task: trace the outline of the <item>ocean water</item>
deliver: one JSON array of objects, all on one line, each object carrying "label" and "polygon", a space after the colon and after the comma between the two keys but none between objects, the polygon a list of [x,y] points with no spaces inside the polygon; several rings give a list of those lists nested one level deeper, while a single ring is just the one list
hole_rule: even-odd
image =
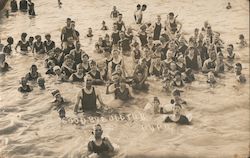
[{"label": "ocean water", "polygon": [[[192,158],[196,157],[223,158],[235,157],[246,158],[249,152],[250,125],[249,121],[249,48],[239,49],[235,47],[235,52],[243,66],[243,72],[247,77],[247,83],[242,85],[237,83],[233,73],[227,72],[219,79],[216,87],[212,88],[207,85],[205,76],[198,74],[197,81],[186,87],[182,96],[188,103],[188,111],[193,117],[191,126],[180,126],[173,124],[162,124],[163,117],[143,114],[142,109],[154,96],[158,96],[163,104],[169,103],[171,97],[162,92],[160,83],[151,78],[148,82],[152,84],[148,93],[135,94],[136,99],[125,106],[113,99],[112,95],[105,95],[105,87],[98,87],[102,94],[105,103],[123,113],[131,113],[131,119],[124,121],[109,116],[108,121],[101,121],[104,131],[104,136],[108,136],[111,141],[119,146],[119,152],[116,157],[188,157]],[[61,83],[56,83],[54,78],[45,75],[44,56],[35,56],[31,53],[24,56],[13,51],[13,55],[7,58],[7,62],[11,65],[12,70],[0,76],[0,157],[7,158],[41,158],[45,157],[52,158],[79,158],[87,149],[87,142],[93,138],[92,127],[99,121],[91,119],[83,125],[77,125],[69,123],[61,122],[56,111],[52,110],[52,104],[53,98],[50,92],[55,89],[59,89],[63,97],[70,103],[66,110],[68,117],[77,118],[82,118],[80,113],[77,117],[73,113],[73,106],[78,92],[82,86],[81,84]],[[82,47],[92,58],[99,59],[104,57],[93,53],[95,43],[97,39],[110,31],[104,32],[100,31],[102,20],[106,21],[108,27],[111,28],[113,21],[109,17],[112,8],[115,4],[119,11],[123,13],[124,20],[126,25],[136,28],[133,20],[133,16],[136,5],[145,3],[148,7],[144,15],[144,21],[154,22],[159,13],[162,17],[162,21],[166,19],[167,13],[172,11],[178,14],[178,18],[183,24],[183,29],[187,39],[193,32],[195,27],[201,28],[205,20],[209,21],[213,29],[221,33],[221,38],[228,44],[237,42],[239,34],[243,34],[249,42],[249,0],[230,0],[233,8],[229,10],[225,9],[228,1],[224,0],[201,0],[197,1],[191,0],[153,0],[149,1],[131,0],[124,1],[112,0],[62,0],[63,5],[59,8],[56,0],[34,0],[37,16],[33,19],[26,14],[18,12],[6,18],[1,14],[0,25],[0,37],[4,44],[8,36],[14,36],[16,45],[23,31],[33,36],[39,34],[43,37],[48,32],[59,47],[60,32],[65,23],[67,17],[71,17],[76,23],[76,29],[80,32]],[[46,90],[42,91],[35,85],[32,93],[26,94],[21,94],[16,90],[19,86],[19,79],[27,73],[32,63],[36,63],[42,75],[46,80]],[[84,37],[89,27],[93,27],[94,38],[90,40]]]}]

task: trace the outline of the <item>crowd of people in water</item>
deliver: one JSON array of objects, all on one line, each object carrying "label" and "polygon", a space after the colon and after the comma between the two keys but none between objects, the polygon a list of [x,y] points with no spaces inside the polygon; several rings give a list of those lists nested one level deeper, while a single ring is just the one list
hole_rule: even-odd
[{"label": "crowd of people in water", "polygon": [[[33,0],[20,0],[19,2],[19,6],[17,0],[11,0],[10,3],[10,11],[13,13],[17,12],[19,10],[21,12],[29,12],[27,13],[31,16],[36,16],[35,9],[35,4],[31,1]],[[9,17],[9,10],[6,10],[6,17]]]},{"label": "crowd of people in water", "polygon": [[[114,98],[125,102],[136,98],[136,94],[142,94],[150,91],[150,85],[147,80],[150,77],[156,78],[158,83],[162,84],[162,89],[168,94],[172,94],[173,98],[170,102],[172,106],[172,111],[162,106],[158,97],[154,97],[153,101],[144,107],[144,112],[151,114],[166,114],[165,122],[174,122],[178,124],[190,124],[191,118],[184,113],[185,108],[187,103],[181,98],[182,88],[196,80],[196,75],[201,73],[208,77],[206,81],[211,86],[216,85],[216,80],[224,73],[235,73],[236,81],[240,83],[246,82],[246,78],[242,73],[242,64],[237,60],[237,55],[234,51],[235,45],[231,44],[225,45],[220,33],[213,30],[211,25],[206,21],[201,29],[195,27],[193,35],[187,39],[182,33],[182,24],[173,12],[168,13],[166,21],[162,21],[162,15],[157,15],[155,23],[149,23],[143,20],[143,14],[148,6],[137,4],[134,19],[139,28],[139,31],[125,24],[122,13],[114,6],[110,16],[114,21],[113,25],[108,27],[105,21],[102,22],[101,30],[105,31],[112,27],[113,31],[112,34],[106,34],[105,37],[100,37],[95,44],[95,49],[93,53],[106,59],[100,62],[90,58],[90,54],[81,49],[80,34],[75,27],[75,22],[71,18],[67,18],[66,23],[61,32],[61,43],[57,45],[52,39],[50,34],[44,34],[45,41],[42,40],[42,35],[30,36],[25,32],[21,34],[21,38],[13,49],[14,40],[11,36],[7,38],[7,44],[3,45],[0,38],[0,72],[3,73],[11,70],[11,66],[5,61],[6,57],[11,55],[15,51],[24,55],[30,52],[41,55],[43,53],[46,57],[45,63],[46,69],[46,74],[39,73],[39,67],[35,64],[31,65],[29,72],[21,78],[20,82],[21,86],[17,89],[22,93],[31,92],[33,87],[27,83],[31,82],[36,82],[41,89],[45,89],[45,79],[41,76],[48,75],[53,76],[60,82],[79,82],[84,83],[84,87],[78,93],[74,108],[75,113],[82,113],[92,115],[96,113],[109,108],[103,101],[97,86],[106,86],[106,94],[114,94]],[[98,155],[114,153],[114,148],[107,138],[102,138],[102,129],[101,125],[96,125],[94,132],[95,140],[88,143],[88,155],[95,153]],[[55,98],[55,108],[59,113],[61,120],[67,116],[64,107],[65,101],[58,89],[51,93]],[[32,14],[35,15],[34,8],[34,3],[31,7],[32,1],[20,0],[19,11],[33,10]],[[249,47],[245,39],[243,34],[240,34],[237,44],[240,48]],[[18,11],[16,0],[11,0],[11,12]],[[91,39],[94,35],[91,27],[85,37]],[[96,103],[98,99],[100,106]],[[127,62],[128,58],[131,62]]]}]

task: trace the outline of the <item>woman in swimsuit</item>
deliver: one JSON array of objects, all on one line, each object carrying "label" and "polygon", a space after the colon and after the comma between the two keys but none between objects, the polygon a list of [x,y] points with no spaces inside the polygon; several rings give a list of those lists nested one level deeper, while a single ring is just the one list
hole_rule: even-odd
[{"label": "woman in swimsuit", "polygon": [[61,68],[62,71],[67,77],[68,78],[74,73],[76,72],[76,65],[75,65],[71,55],[66,55],[64,59],[64,62]]},{"label": "woman in swimsuit", "polygon": [[96,62],[92,60],[90,63],[90,69],[91,69],[88,74],[92,77],[93,81],[92,84],[95,85],[102,85],[104,83],[100,72],[101,71],[97,70],[97,64]]},{"label": "woman in swimsuit", "polygon": [[28,47],[30,46],[28,41],[26,41],[27,33],[22,33],[21,35],[21,39],[16,46],[15,49],[17,52],[17,48],[20,47],[21,53],[22,54],[27,54],[28,52]]},{"label": "woman in swimsuit", "polygon": [[85,74],[83,73],[84,69],[83,69],[82,65],[78,64],[77,67],[77,72],[72,74],[69,78],[69,81],[74,82],[83,82],[84,80],[84,76]]},{"label": "woman in swimsuit", "polygon": [[39,35],[37,35],[35,36],[36,42],[35,41],[32,49],[32,53],[34,53],[34,52],[38,54],[44,54],[45,52],[44,44],[43,43],[41,39],[41,36]]},{"label": "woman in swimsuit", "polygon": [[173,115],[171,115],[167,116],[165,120],[163,121],[167,123],[174,122],[181,125],[189,125],[191,120],[192,119],[190,119],[182,113],[181,106],[177,104],[174,106]]},{"label": "woman in swimsuit", "polygon": [[89,62],[89,58],[88,54],[82,54],[81,60],[82,58],[82,63],[78,64],[79,66],[80,64],[83,69],[83,72],[84,76],[91,70],[90,67]]},{"label": "woman in swimsuit", "polygon": [[109,78],[111,78],[113,72],[114,72],[117,65],[121,65],[121,66],[124,71],[124,65],[122,57],[119,55],[121,53],[117,50],[113,50],[112,53],[113,60],[110,62],[108,67],[109,73]]},{"label": "woman in swimsuit", "polygon": [[54,50],[55,46],[55,42],[51,40],[51,35],[50,34],[46,34],[45,37],[46,41],[44,41],[45,52],[48,54],[49,52]]}]

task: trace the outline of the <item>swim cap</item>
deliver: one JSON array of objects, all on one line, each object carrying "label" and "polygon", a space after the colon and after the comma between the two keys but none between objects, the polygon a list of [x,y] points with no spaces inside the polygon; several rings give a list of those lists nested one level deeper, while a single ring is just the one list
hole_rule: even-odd
[{"label": "swim cap", "polygon": [[62,69],[58,66],[55,66],[53,69],[53,71],[60,70]]}]

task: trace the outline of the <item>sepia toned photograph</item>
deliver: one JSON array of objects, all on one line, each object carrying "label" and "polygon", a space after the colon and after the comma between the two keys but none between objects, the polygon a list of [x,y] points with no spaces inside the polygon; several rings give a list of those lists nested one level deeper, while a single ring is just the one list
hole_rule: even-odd
[{"label": "sepia toned photograph", "polygon": [[250,60],[249,41],[249,0],[106,0],[0,0],[0,158],[250,158],[250,83],[249,64]]}]

